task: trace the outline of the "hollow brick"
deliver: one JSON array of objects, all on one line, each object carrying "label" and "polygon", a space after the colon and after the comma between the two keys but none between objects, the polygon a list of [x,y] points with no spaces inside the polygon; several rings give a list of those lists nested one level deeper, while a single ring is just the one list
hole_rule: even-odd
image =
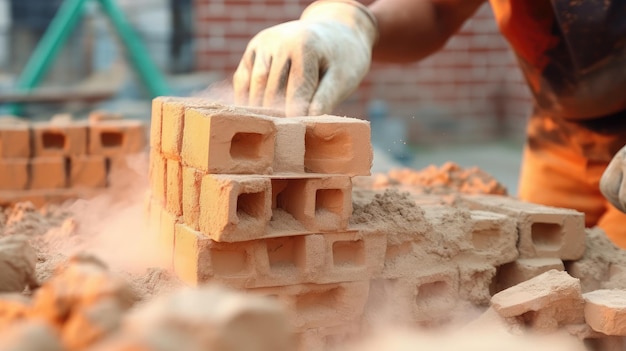
[{"label": "hollow brick", "polygon": [[68,122],[40,122],[32,124],[33,155],[35,157],[79,156],[87,154],[87,123],[76,121]]},{"label": "hollow brick", "polygon": [[69,158],[70,165],[69,182],[69,186],[72,187],[101,188],[106,187],[107,183],[107,174],[105,158],[101,156],[79,156],[75,157]]},{"label": "hollow brick", "polygon": [[267,226],[271,217],[271,184],[270,179],[257,176],[237,175],[216,175],[210,174],[204,176],[201,183],[199,227],[200,231],[214,240],[221,242],[230,242],[252,240],[265,236]]},{"label": "hollow brick", "polygon": [[564,271],[564,265],[561,259],[555,258],[537,258],[533,259],[519,259],[515,261],[499,267],[497,278],[497,290],[500,291],[529,280],[541,274],[551,270]]},{"label": "hollow brick", "polygon": [[313,173],[342,174],[353,176],[370,176],[373,159],[373,151],[370,136],[371,132],[369,122],[363,120],[352,118],[324,115],[325,116],[296,117],[292,119],[303,122],[306,126],[305,145],[305,157],[304,162],[306,171]]},{"label": "hollow brick", "polygon": [[584,214],[574,210],[545,206],[522,201],[507,197],[492,195],[468,195],[461,199],[469,208],[500,213],[510,216],[516,220],[519,235],[518,248],[520,258],[537,258],[546,257],[559,258],[563,260],[576,260],[581,258],[585,249],[585,237]]},{"label": "hollow brick", "polygon": [[46,157],[42,158],[34,158],[30,159],[30,189],[57,189],[66,188],[68,184],[67,164],[65,157]]},{"label": "hollow brick", "polygon": [[273,173],[280,173],[285,172],[292,173],[304,173],[305,139],[306,127],[304,123],[287,118],[277,118],[273,120],[277,130],[273,163]]},{"label": "hollow brick", "polygon": [[142,121],[136,120],[107,120],[89,124],[89,155],[99,155],[109,157],[118,157],[143,152],[146,145],[146,126]]},{"label": "hollow brick", "polygon": [[29,184],[29,159],[0,159],[0,190],[23,190],[27,188]]},{"label": "hollow brick", "polygon": [[0,159],[11,158],[20,158],[24,159],[30,157],[31,153],[31,146],[30,137],[31,133],[29,128],[29,124],[15,118],[5,117],[0,119]]},{"label": "hollow brick", "polygon": [[276,128],[270,117],[252,116],[230,111],[226,109],[190,109],[185,112],[185,118],[181,156],[184,163],[205,172],[217,174],[272,174],[276,133]]}]

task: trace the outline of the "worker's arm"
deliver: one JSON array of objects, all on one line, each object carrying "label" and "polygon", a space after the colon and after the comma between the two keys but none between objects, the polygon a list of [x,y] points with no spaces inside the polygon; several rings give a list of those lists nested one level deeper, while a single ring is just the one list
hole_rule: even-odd
[{"label": "worker's arm", "polygon": [[373,60],[391,62],[407,62],[419,60],[441,49],[450,37],[457,32],[466,20],[471,17],[486,0],[378,0],[369,7],[378,24],[378,39],[375,44],[373,52]]},{"label": "worker's arm", "polygon": [[369,70],[373,54],[378,59],[398,62],[416,60],[424,57],[442,47],[450,36],[455,33],[465,20],[470,17],[484,0],[380,0],[367,7],[354,0],[320,0],[309,5],[298,20],[285,23],[266,29],[255,36],[248,45],[234,77],[236,103],[284,109],[288,115],[314,115],[327,113],[355,90]]}]

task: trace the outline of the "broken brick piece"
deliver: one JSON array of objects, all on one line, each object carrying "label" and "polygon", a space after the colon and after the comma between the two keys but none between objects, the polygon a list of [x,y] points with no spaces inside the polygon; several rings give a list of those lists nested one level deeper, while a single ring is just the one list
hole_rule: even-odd
[{"label": "broken brick piece", "polygon": [[146,134],[145,125],[142,121],[136,120],[106,120],[89,124],[89,155],[99,155],[109,157],[114,157],[143,152],[146,145]]},{"label": "broken brick piece", "polygon": [[555,258],[536,258],[532,259],[519,259],[513,262],[502,265],[498,271],[497,281],[498,291],[506,289],[535,277],[550,270],[564,271],[564,265],[561,259]]},{"label": "broken brick piece", "polygon": [[77,156],[69,159],[70,164],[69,185],[71,187],[102,188],[107,186],[107,174],[105,157],[99,156]]},{"label": "broken brick piece", "polygon": [[493,195],[466,195],[461,198],[462,203],[473,209],[496,212],[511,216],[516,219],[519,237],[518,248],[520,258],[535,258],[546,257],[559,258],[563,260],[576,260],[581,259],[585,249],[585,229],[584,214],[574,210],[545,206],[522,201],[509,197]]},{"label": "broken brick piece", "polygon": [[203,176],[200,197],[200,210],[199,225],[200,231],[214,240],[228,242],[251,240],[263,237],[271,216],[271,186],[270,179],[257,176],[233,175],[216,175],[211,174]]},{"label": "broken brick piece", "polygon": [[0,119],[0,159],[9,158],[20,158],[24,159],[30,157],[31,152],[30,133],[29,124],[16,118],[5,117]]},{"label": "broken brick piece", "polygon": [[346,230],[352,211],[352,184],[349,176],[328,176],[320,175],[317,177],[272,179],[272,197],[275,201],[273,207],[283,209],[297,220],[302,223],[307,230],[316,231],[337,231]]},{"label": "broken brick piece", "polygon": [[181,155],[184,164],[198,169],[205,172],[217,174],[272,174],[276,133],[276,128],[271,118],[253,115],[247,115],[223,109],[193,108],[185,111],[183,140]]},{"label": "broken brick piece", "polygon": [[87,150],[87,124],[79,121],[60,121],[58,122],[40,122],[32,124],[33,150],[33,156],[36,157],[77,156],[85,155]]},{"label": "broken brick piece", "polygon": [[584,314],[586,323],[594,330],[610,336],[626,336],[626,291],[615,289],[610,290],[605,289],[585,293],[583,296],[585,300]]},{"label": "broken brick piece", "polygon": [[166,188],[166,208],[169,212],[178,216],[182,216],[182,171],[180,162],[171,159],[167,159],[166,164],[167,174],[166,179],[167,183]]},{"label": "broken brick piece", "polygon": [[34,158],[30,159],[30,168],[31,176],[30,189],[57,189],[66,188],[68,183],[67,165],[65,157],[46,157],[44,158]]},{"label": "broken brick piece", "polygon": [[302,122],[306,125],[305,146],[305,157],[304,161],[306,171],[312,173],[343,174],[353,176],[369,176],[373,160],[373,151],[370,139],[371,129],[368,121],[353,118],[325,115],[323,116],[297,117],[291,119]]},{"label": "broken brick piece", "polygon": [[29,183],[29,159],[0,159],[0,190],[23,190],[27,188]]}]

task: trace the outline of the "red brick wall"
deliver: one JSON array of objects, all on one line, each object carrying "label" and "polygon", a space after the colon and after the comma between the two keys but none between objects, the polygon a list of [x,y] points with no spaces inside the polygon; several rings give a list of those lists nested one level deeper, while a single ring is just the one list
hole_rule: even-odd
[{"label": "red brick wall", "polygon": [[[465,24],[460,32],[449,41],[443,50],[418,63],[404,65],[374,64],[371,71],[356,92],[334,112],[354,117],[367,118],[367,103],[373,99],[382,99],[388,103],[394,115],[402,118],[407,122],[412,142],[456,139],[479,140],[489,137],[500,136],[504,133],[518,135],[522,134],[524,121],[530,109],[530,96],[520,72],[506,42],[499,33],[489,5],[485,5]],[[220,71],[228,78],[232,76],[249,40],[260,30],[285,21],[297,19],[304,7],[312,1],[296,0],[195,0],[197,69],[205,71]]]}]

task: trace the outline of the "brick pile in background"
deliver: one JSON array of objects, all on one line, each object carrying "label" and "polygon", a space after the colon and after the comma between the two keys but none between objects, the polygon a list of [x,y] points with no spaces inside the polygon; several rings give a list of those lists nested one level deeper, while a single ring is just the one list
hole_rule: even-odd
[{"label": "brick pile in background", "polygon": [[[432,325],[448,321],[463,300],[481,307],[489,305],[493,294],[551,270],[565,271],[564,263],[579,260],[585,251],[584,215],[576,211],[535,205],[498,195],[460,195],[456,206],[443,205],[431,196],[410,198],[374,192],[354,196],[352,178],[369,174],[372,159],[368,123],[357,119],[331,116],[283,118],[273,111],[222,105],[199,99],[162,97],[154,100],[151,132],[150,191],[145,198],[152,239],[156,241],[168,267],[189,285],[217,282],[252,293],[276,297],[290,309],[292,326],[305,350],[322,348],[327,343],[357,334],[379,318],[390,302],[403,308],[393,318],[413,324]],[[374,211],[389,207],[389,213],[377,217]],[[534,315],[525,315],[532,324]],[[377,202],[375,209],[366,204]]]},{"label": "brick pile in background", "polygon": [[61,201],[72,198],[90,196],[108,187],[111,173],[126,166],[126,156],[143,152],[146,145],[146,129],[143,122],[134,120],[108,119],[111,115],[100,112],[93,112],[89,120],[72,120],[71,115],[59,115],[46,122],[29,122],[10,116],[0,117],[0,205],[8,205],[21,201],[30,201],[39,206],[47,202]]},{"label": "brick pile in background", "polygon": [[[338,114],[367,118],[367,104],[374,99],[382,99],[390,105],[392,115],[408,121],[410,142],[419,143],[452,140],[479,140],[506,135],[522,136],[526,117],[530,114],[531,96],[509,47],[497,28],[490,5],[486,3],[439,52],[421,62],[412,64],[373,64],[372,69],[357,91],[334,112]],[[195,0],[196,56],[198,70],[222,72],[224,79],[229,79],[236,68],[248,42],[256,33],[273,25],[298,18],[301,12],[312,1],[300,0],[265,0],[261,1],[239,0]]]}]

